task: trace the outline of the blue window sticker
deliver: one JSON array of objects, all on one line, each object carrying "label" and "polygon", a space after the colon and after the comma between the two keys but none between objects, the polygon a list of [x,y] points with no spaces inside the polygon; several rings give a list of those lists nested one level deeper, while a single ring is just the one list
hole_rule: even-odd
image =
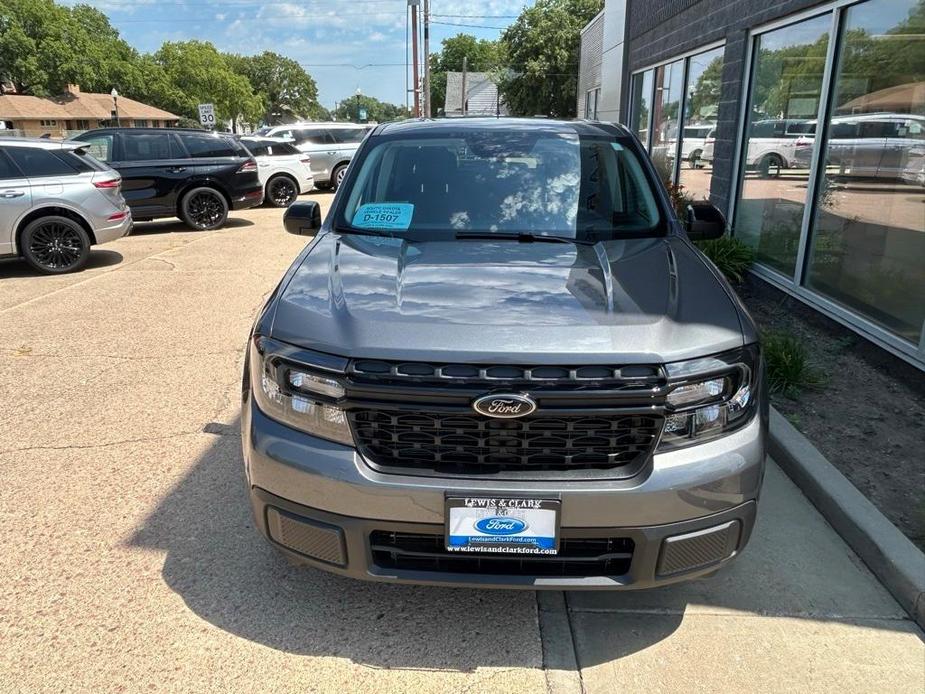
[{"label": "blue window sticker", "polygon": [[371,203],[361,205],[356,211],[353,217],[352,225],[362,229],[385,230],[407,230],[411,223],[414,209],[414,205],[410,203]]}]

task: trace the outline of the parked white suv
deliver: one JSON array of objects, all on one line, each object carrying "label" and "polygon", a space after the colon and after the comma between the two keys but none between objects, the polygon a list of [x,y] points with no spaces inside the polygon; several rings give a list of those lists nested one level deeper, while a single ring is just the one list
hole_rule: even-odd
[{"label": "parked white suv", "polygon": [[[776,176],[785,168],[803,167],[803,163],[795,157],[798,147],[805,145],[807,135],[812,136],[815,126],[811,121],[796,119],[767,119],[753,122],[749,130],[745,165],[750,169],[754,169],[764,178]],[[714,141],[715,133],[711,132],[707,135],[700,159],[705,163],[712,164],[714,153]]]},{"label": "parked white suv", "polygon": [[332,123],[310,122],[265,127],[258,130],[255,134],[261,136],[279,138],[292,142],[301,152],[308,153],[311,157],[312,174],[317,188],[322,189],[336,188],[342,182],[347,166],[367,133],[374,126],[350,123]]},{"label": "parked white suv", "polygon": [[0,257],[23,257],[34,269],[47,274],[59,274],[78,270],[88,261],[90,246],[115,240],[126,235],[132,227],[132,217],[121,192],[122,177],[119,173],[86,153],[86,144],[73,142],[61,143],[44,139],[0,138]]},{"label": "parked white suv", "polygon": [[294,144],[279,138],[251,137],[242,137],[241,141],[256,159],[259,179],[264,188],[264,203],[277,207],[287,207],[295,201],[298,195],[310,192],[315,184],[310,167],[312,159],[309,155],[298,150]]}]

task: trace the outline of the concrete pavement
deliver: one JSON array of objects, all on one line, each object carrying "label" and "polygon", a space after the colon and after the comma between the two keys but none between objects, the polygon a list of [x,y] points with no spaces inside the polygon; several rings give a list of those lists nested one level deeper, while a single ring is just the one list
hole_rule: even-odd
[{"label": "concrete pavement", "polygon": [[[140,225],[137,234],[93,251],[90,270],[58,278],[36,277],[22,263],[0,261],[0,586],[0,690],[5,691],[449,691],[684,691],[701,689],[922,691],[925,686],[925,650],[920,632],[784,476],[771,467],[756,537],[742,560],[711,581],[647,593],[572,594],[541,616],[533,593],[472,591],[373,585],[290,567],[256,535],[247,507],[237,427],[242,348],[254,314],[306,240],[283,233],[280,210],[261,209],[237,214],[228,229],[208,233],[187,232],[175,221]],[[575,670],[549,659],[554,647],[581,667]],[[544,651],[550,664],[563,670],[543,671]]]}]

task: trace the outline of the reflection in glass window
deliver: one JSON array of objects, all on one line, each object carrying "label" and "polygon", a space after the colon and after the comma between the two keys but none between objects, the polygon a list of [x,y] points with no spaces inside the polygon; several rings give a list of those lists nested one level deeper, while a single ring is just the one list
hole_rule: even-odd
[{"label": "reflection in glass window", "polygon": [[872,0],[847,8],[842,21],[843,32],[834,80],[832,115],[827,126],[827,141],[808,262],[807,285],[914,343],[919,343],[925,317],[925,78],[925,3],[912,0]]},{"label": "reflection in glass window", "polygon": [[648,149],[648,134],[649,118],[651,110],[651,98],[653,82],[654,70],[648,70],[643,73],[635,75],[633,79],[632,108],[631,125],[635,130],[637,136],[644,147]]},{"label": "reflection in glass window", "polygon": [[678,135],[678,126],[683,85],[683,59],[657,68],[655,74],[656,89],[653,106],[652,141],[650,154],[662,180],[668,182],[674,182],[673,167]]},{"label": "reflection in glass window", "polygon": [[720,98],[724,48],[721,47],[689,58],[684,115],[682,130],[680,183],[686,194],[696,200],[709,198],[712,171],[713,149],[716,121]]},{"label": "reflection in glass window", "polygon": [[803,218],[814,139],[809,133],[813,128],[809,124],[818,112],[832,15],[825,14],[756,36],[746,139],[742,154],[743,172],[740,199],[736,209],[735,233],[741,240],[755,248],[758,261],[792,277],[794,273]]}]

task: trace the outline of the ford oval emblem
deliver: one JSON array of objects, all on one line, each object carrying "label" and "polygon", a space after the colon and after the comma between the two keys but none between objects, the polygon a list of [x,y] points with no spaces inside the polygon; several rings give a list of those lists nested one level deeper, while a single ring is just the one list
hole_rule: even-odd
[{"label": "ford oval emblem", "polygon": [[527,522],[518,518],[505,516],[494,516],[481,519],[475,523],[475,527],[481,532],[491,535],[514,535],[524,531],[529,527]]},{"label": "ford oval emblem", "polygon": [[516,418],[528,415],[537,409],[536,403],[527,394],[493,394],[480,397],[473,402],[472,406],[475,411],[486,416],[497,418]]}]

